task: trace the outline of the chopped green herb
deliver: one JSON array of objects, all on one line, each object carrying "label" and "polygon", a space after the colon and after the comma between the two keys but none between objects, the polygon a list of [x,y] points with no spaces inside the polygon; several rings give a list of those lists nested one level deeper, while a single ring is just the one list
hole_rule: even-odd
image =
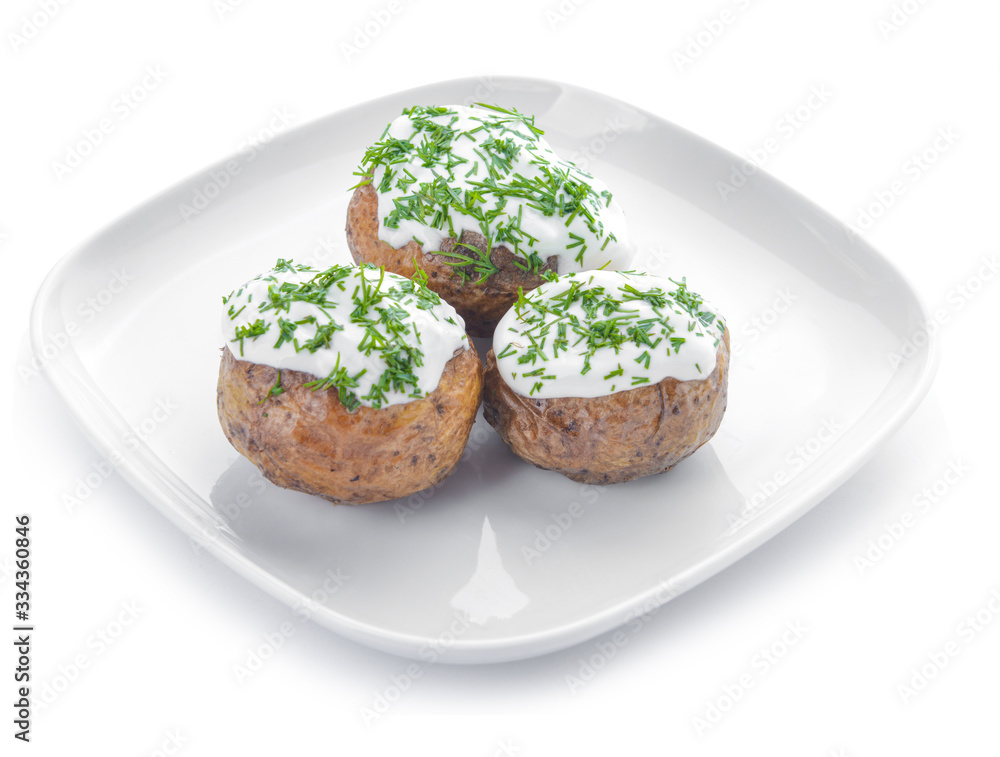
[{"label": "chopped green herb", "polygon": [[386,127],[380,139],[366,150],[355,173],[361,180],[355,187],[373,183],[379,193],[390,196],[392,207],[380,221],[387,229],[400,229],[404,222],[415,222],[441,232],[455,241],[466,231],[479,233],[485,241],[484,249],[456,244],[447,251],[429,250],[448,258],[458,279],[481,283],[498,271],[488,253],[502,245],[514,254],[512,264],[537,275],[547,266],[535,246],[540,241],[525,228],[523,212],[526,207],[546,217],[561,218],[567,228],[578,218],[591,237],[568,231],[577,264],[583,267],[589,243],[604,248],[616,238],[598,217],[613,201],[609,189],[595,189],[592,175],[569,162],[555,158],[541,138],[544,132],[534,124],[534,118],[501,106],[478,103],[472,108],[459,111],[448,107],[415,106],[403,109],[401,117]]},{"label": "chopped green herb", "polygon": [[231,340],[233,342],[240,341],[240,355],[243,356],[244,339],[249,338],[253,340],[262,335],[268,330],[270,323],[265,323],[262,319],[257,319],[251,324],[238,327],[235,330],[235,338]]},{"label": "chopped green herb", "polygon": [[[643,279],[646,274],[627,272],[613,274],[624,279],[620,284],[606,274],[592,272],[585,274],[571,273],[556,277],[527,294],[522,290],[514,304],[511,324],[498,333],[497,360],[510,360],[526,369],[520,376],[537,379],[536,384],[555,379],[559,368],[567,358],[576,360],[580,375],[585,375],[599,365],[605,382],[624,376],[634,387],[658,381],[656,376],[627,375],[623,365],[637,364],[642,369],[650,371],[658,347],[668,355],[675,355],[691,338],[675,333],[688,325],[696,336],[706,336],[706,329],[726,331],[721,319],[707,308],[699,296],[689,291],[684,283],[673,282],[673,291],[658,278]],[[614,382],[610,391],[615,392],[619,382]],[[538,386],[529,393],[536,394],[542,389]],[[696,348],[688,347],[686,354],[691,354]],[[659,347],[668,340],[669,347]]]},{"label": "chopped green herb", "polygon": [[[424,397],[417,370],[425,364],[422,339],[413,316],[414,309],[425,311],[435,319],[440,318],[434,309],[442,304],[441,297],[425,286],[426,276],[420,269],[412,280],[393,275],[387,276],[384,269],[371,266],[336,265],[321,271],[280,258],[271,272],[255,279],[255,291],[266,292],[266,296],[253,307],[262,315],[251,323],[242,322],[235,325],[231,342],[239,342],[242,358],[246,339],[255,340],[275,326],[277,337],[272,347],[314,354],[328,349],[334,355],[335,367],[329,374],[304,385],[313,390],[336,390],[342,404],[351,412],[363,403],[377,409],[394,399],[391,395],[400,394],[415,398]],[[233,300],[242,291],[223,299],[233,320],[248,308],[250,297],[241,308]],[[345,361],[344,347],[361,352],[368,360],[360,370],[357,361]],[[360,341],[337,342],[349,321],[353,333],[362,332]],[[378,375],[361,386],[360,380],[370,370],[372,358],[383,365]],[[444,313],[443,319],[455,334],[461,331],[458,320]],[[282,392],[279,380],[266,396],[276,396]],[[303,302],[311,307],[305,314],[301,312]]]},{"label": "chopped green herb", "polygon": [[281,371],[278,369],[276,383],[270,388],[268,392],[257,404],[263,404],[268,398],[275,397],[287,391],[281,387]]}]

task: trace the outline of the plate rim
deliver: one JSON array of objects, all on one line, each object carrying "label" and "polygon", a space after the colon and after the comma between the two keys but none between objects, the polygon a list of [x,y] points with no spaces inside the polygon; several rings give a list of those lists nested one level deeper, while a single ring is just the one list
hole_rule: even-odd
[{"label": "plate rim", "polygon": [[[775,511],[766,528],[750,529],[743,537],[682,570],[677,592],[662,598],[663,582],[586,616],[530,633],[487,639],[456,639],[439,658],[439,662],[480,664],[524,659],[575,646],[626,623],[629,613],[641,607],[650,612],[734,564],[800,518],[851,477],[921,404],[934,382],[941,355],[940,336],[929,329],[924,344],[909,361],[907,372],[896,371],[878,396],[848,432],[881,413],[876,432],[863,438],[833,471],[812,476],[803,495],[795,487],[779,496],[766,511]],[[84,368],[72,342],[51,359],[41,360],[41,370],[86,436],[102,455],[121,454],[121,463],[116,466],[123,478],[185,535],[197,541],[197,515],[192,502],[180,503],[165,489],[154,486],[150,472],[175,478],[182,487],[178,494],[200,501],[199,495],[182,491],[186,484],[141,440],[125,451],[115,444],[115,427],[125,423]],[[54,293],[70,265],[118,226],[141,211],[150,209],[181,188],[189,186],[238,157],[238,151],[189,175],[128,208],[60,257],[42,280],[31,306],[29,336],[32,353],[41,357]],[[309,618],[352,641],[403,657],[421,659],[414,651],[436,643],[436,638],[387,630],[321,605]],[[496,91],[543,87],[555,91],[571,91],[589,98],[620,104],[732,160],[741,160],[736,154],[662,116],[592,88],[544,78],[498,75],[489,77]],[[216,538],[205,538],[200,546],[243,577],[289,607],[310,604],[303,593],[257,564],[245,553]],[[280,134],[285,141],[319,125],[409,94],[442,88],[475,87],[483,77],[461,77],[405,88],[310,119]],[[855,254],[883,267],[908,295],[923,324],[931,321],[929,307],[903,270],[864,239],[856,239]],[[842,227],[844,223],[793,188],[761,169],[750,178],[792,199],[798,205]],[[110,417],[91,412],[82,398],[110,406]],[[885,395],[893,389],[896,398],[887,412],[881,412]],[[793,493],[798,504],[792,509],[776,507]],[[914,371],[913,361],[919,356],[921,361]]]}]

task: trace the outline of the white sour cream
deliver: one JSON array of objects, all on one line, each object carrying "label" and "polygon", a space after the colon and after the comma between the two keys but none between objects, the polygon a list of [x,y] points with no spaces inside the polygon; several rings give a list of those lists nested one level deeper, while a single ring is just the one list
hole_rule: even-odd
[{"label": "white sour cream", "polygon": [[223,299],[222,334],[227,347],[236,358],[281,369],[301,371],[329,381],[314,388],[339,390],[349,410],[355,403],[376,408],[409,402],[435,391],[445,366],[457,350],[468,348],[464,322],[451,305],[418,282],[372,267],[338,265],[322,271],[279,260],[274,269],[253,279]]},{"label": "white sour cream", "polygon": [[503,316],[495,332],[493,348],[501,376],[518,395],[542,398],[603,396],[653,384],[671,376],[680,381],[704,379],[714,370],[718,348],[726,325],[715,309],[685,287],[667,278],[635,272],[593,271],[563,275],[527,293]]},{"label": "white sour cream", "polygon": [[380,141],[367,150],[360,171],[372,173],[371,184],[378,194],[379,238],[397,249],[416,239],[426,252],[439,250],[445,237],[459,237],[464,230],[484,234],[494,247],[502,245],[524,259],[535,253],[543,265],[551,255],[558,258],[558,272],[628,268],[634,256],[622,210],[606,185],[588,172],[558,157],[528,117],[509,111],[453,105],[436,108],[413,107],[389,124]]}]

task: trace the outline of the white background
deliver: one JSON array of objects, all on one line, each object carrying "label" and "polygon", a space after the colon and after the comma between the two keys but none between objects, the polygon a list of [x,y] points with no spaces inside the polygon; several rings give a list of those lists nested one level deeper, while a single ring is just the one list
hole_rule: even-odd
[{"label": "white background", "polygon": [[[1000,702],[1000,561],[997,548],[995,336],[997,235],[1000,115],[998,86],[1000,6],[988,0],[843,0],[837,3],[767,0],[656,4],[631,0],[483,5],[437,0],[350,3],[181,0],[164,4],[8,0],[0,13],[0,166],[0,252],[4,261],[5,362],[1,376],[18,424],[5,423],[0,626],[13,617],[13,513],[33,516],[33,685],[61,688],[48,707],[34,707],[30,746],[13,740],[14,659],[9,641],[0,643],[3,754],[184,754],[743,754],[847,755],[1000,753],[995,720]],[[773,136],[816,87],[832,94],[767,160],[763,167],[847,223],[864,224],[861,213],[900,180],[906,187],[864,235],[908,276],[931,309],[944,312],[942,361],[936,385],[917,412],[850,481],[793,526],[720,575],[668,604],[577,692],[566,686],[601,640],[525,662],[477,667],[431,666],[374,722],[363,715],[406,668],[405,661],[355,645],[313,624],[301,624],[254,676],[241,682],[233,671],[290,617],[288,609],[203,554],[114,474],[92,489],[78,508],[65,501],[100,461],[44,379],[33,377],[26,332],[33,293],[58,257],[150,195],[233,152],[283,108],[301,123],[380,95],[441,79],[501,74],[547,77],[585,86],[641,106],[744,156]],[[55,167],[101,118],[111,118],[111,132],[69,173]],[[899,690],[924,665],[932,680],[915,696]],[[857,562],[881,536],[887,551],[868,568]],[[143,101],[123,111],[121,98],[146,79]],[[936,483],[941,496],[924,510],[914,500]],[[885,535],[908,512],[914,518],[898,539]],[[933,163],[914,173],[912,157],[927,151]],[[932,661],[949,644],[959,652],[943,666]],[[713,705],[728,710],[707,728]],[[774,648],[774,663],[762,664],[761,650]]]}]

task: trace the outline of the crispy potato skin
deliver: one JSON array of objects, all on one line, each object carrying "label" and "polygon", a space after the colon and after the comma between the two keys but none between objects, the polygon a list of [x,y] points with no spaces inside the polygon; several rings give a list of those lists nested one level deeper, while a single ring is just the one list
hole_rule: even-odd
[{"label": "crispy potato skin", "polygon": [[483,371],[481,361],[470,341],[469,349],[458,351],[446,365],[437,389],[425,398],[377,409],[361,406],[351,413],[339,402],[337,390],[313,390],[302,385],[317,378],[309,373],[281,370],[283,393],[260,402],[279,378],[277,368],[240,360],[227,348],[223,348],[217,391],[218,416],[224,433],[235,448],[258,467],[266,478],[279,486],[315,494],[337,503],[356,504],[380,501],[405,496],[438,483],[451,473],[463,452],[480,404]]},{"label": "crispy potato skin", "polygon": [[591,484],[613,484],[667,471],[690,455],[714,435],[720,424],[727,405],[729,334],[728,330],[719,346],[715,368],[706,379],[681,382],[669,377],[656,384],[595,398],[566,398],[532,399],[515,393],[499,373],[493,350],[488,351],[484,383],[484,416],[516,454],[540,468],[557,471],[575,481]]},{"label": "crispy potato skin", "polygon": [[[411,278],[416,271],[414,260],[428,276],[428,286],[454,307],[464,319],[468,333],[477,337],[491,337],[498,322],[516,300],[519,286],[526,292],[545,282],[543,277],[518,268],[513,261],[518,260],[506,246],[493,247],[489,257],[498,270],[479,284],[475,283],[478,277],[470,268],[464,284],[455,267],[449,264],[452,259],[431,251],[425,252],[415,240],[398,249],[379,239],[378,196],[371,184],[356,188],[348,207],[346,230],[348,246],[355,262],[384,266],[386,270]],[[446,238],[441,245],[443,252],[451,252],[457,242],[474,246],[485,253],[487,240],[478,233],[465,231],[458,240],[452,237]],[[543,270],[557,271],[557,257],[551,256]]]}]

